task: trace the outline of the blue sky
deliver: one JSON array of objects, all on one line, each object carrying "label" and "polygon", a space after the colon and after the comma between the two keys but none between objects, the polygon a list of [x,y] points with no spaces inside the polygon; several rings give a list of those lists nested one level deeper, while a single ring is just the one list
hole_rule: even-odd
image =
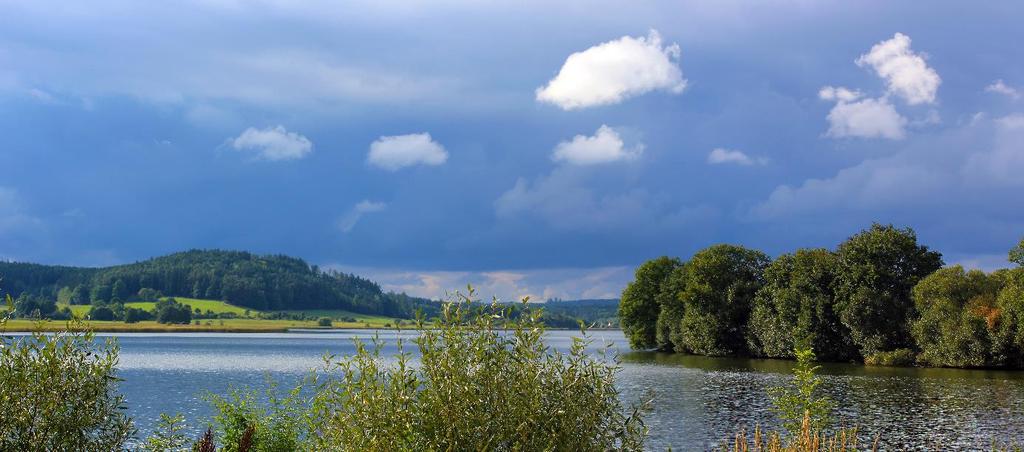
[{"label": "blue sky", "polygon": [[832,246],[875,220],[910,227],[951,262],[989,269],[1005,265],[1005,253],[1024,233],[1024,66],[1021,55],[1023,5],[1017,1],[964,5],[952,2],[703,2],[369,1],[365,2],[215,1],[153,2],[101,1],[91,2],[0,2],[0,258],[80,265],[125,263],[188,248],[223,248],[292,255],[377,279],[388,288],[432,297],[472,282],[485,294],[563,298],[616,296],[641,261],[664,254],[686,257],[709,244],[730,241],[776,254],[799,247]]}]

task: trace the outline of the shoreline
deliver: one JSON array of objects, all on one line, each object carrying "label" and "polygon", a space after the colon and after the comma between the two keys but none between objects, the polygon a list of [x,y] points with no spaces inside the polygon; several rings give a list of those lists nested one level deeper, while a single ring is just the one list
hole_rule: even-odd
[{"label": "shoreline", "polygon": [[[366,326],[365,322],[340,322],[331,327],[320,327],[313,322],[247,319],[232,319],[236,324],[240,320],[246,324],[227,325],[161,324],[149,321],[128,324],[114,321],[82,322],[88,329],[97,333],[284,333],[296,330],[308,330],[318,332],[328,332],[336,330],[402,330],[406,331],[418,329],[391,326],[375,325]],[[36,331],[55,332],[68,330],[69,321],[42,321],[17,319],[10,320],[0,334],[13,333],[30,333]],[[588,328],[587,331],[616,331],[620,328]],[[550,331],[564,331],[579,330],[574,328],[559,328],[545,327]]]}]

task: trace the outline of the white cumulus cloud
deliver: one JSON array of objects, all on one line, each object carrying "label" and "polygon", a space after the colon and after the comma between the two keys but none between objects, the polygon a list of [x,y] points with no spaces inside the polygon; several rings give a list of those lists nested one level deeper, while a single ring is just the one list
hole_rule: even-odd
[{"label": "white cumulus cloud", "polygon": [[292,160],[302,158],[312,152],[313,145],[311,141],[304,136],[293,132],[288,132],[283,126],[279,125],[275,127],[269,127],[264,129],[248,128],[237,137],[229,141],[235,150],[252,152],[259,159],[271,161]]},{"label": "white cumulus cloud", "polygon": [[708,154],[707,161],[710,164],[734,164],[746,166],[757,165],[764,165],[768,163],[767,159],[762,157],[752,157],[741,151],[722,148],[715,148]]},{"label": "white cumulus cloud", "polygon": [[878,75],[886,80],[889,91],[903,98],[908,104],[915,105],[923,103],[934,103],[941,79],[934,69],[928,66],[923,55],[912,52],[910,37],[897,32],[892,39],[883,41],[873,46],[867,54],[862,55],[855,61],[858,66],[870,66]]},{"label": "white cumulus cloud", "polygon": [[837,96],[839,100],[827,116],[830,126],[826,136],[837,138],[849,137],[901,139],[905,136],[906,119],[898,113],[886,97],[875,99],[868,98],[853,102],[848,102]]},{"label": "white cumulus cloud", "polygon": [[402,168],[419,164],[435,166],[445,163],[448,157],[448,153],[442,145],[434,141],[428,132],[395,136],[382,136],[371,144],[367,160],[369,164],[391,171],[395,171]]},{"label": "white cumulus cloud", "polygon": [[1021,94],[1016,88],[1005,84],[1004,80],[999,79],[986,87],[984,91],[1003,95],[1015,100],[1020,98]]},{"label": "white cumulus cloud", "polygon": [[552,159],[558,162],[565,162],[576,165],[591,165],[633,159],[639,156],[643,150],[643,144],[637,144],[631,148],[627,148],[619,134],[613,129],[605,125],[601,125],[593,136],[577,135],[571,140],[559,143],[553,150]]},{"label": "white cumulus cloud", "polygon": [[839,87],[825,86],[819,90],[819,98],[823,100],[846,102],[851,102],[861,97],[863,94],[856,90],[851,90],[844,87]]},{"label": "white cumulus cloud", "polygon": [[382,202],[376,202],[368,200],[364,200],[356,204],[346,215],[339,220],[339,227],[343,232],[347,233],[351,231],[364,215],[382,211],[386,209],[387,205]]},{"label": "white cumulus cloud", "polygon": [[627,36],[597,45],[569,56],[558,73],[547,85],[536,90],[536,101],[550,103],[567,110],[619,103],[625,99],[655,90],[664,90],[677,95],[685,89],[687,82],[677,64],[680,54],[679,45],[663,45],[658,31],[651,30],[647,37],[635,37]]}]

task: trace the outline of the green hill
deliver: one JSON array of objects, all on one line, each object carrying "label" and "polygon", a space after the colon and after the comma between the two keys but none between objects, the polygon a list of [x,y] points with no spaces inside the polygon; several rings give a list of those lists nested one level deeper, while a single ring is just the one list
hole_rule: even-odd
[{"label": "green hill", "polygon": [[143,301],[141,291],[146,288],[163,296],[222,301],[243,311],[331,310],[408,319],[420,308],[430,315],[437,312],[437,303],[403,294],[386,293],[374,282],[354,275],[323,269],[297,258],[280,255],[258,255],[246,252],[215,250],[191,250],[129,264],[102,268],[58,266],[0,261],[0,288],[16,298],[24,294],[57,301],[62,304],[88,304],[94,301]]}]

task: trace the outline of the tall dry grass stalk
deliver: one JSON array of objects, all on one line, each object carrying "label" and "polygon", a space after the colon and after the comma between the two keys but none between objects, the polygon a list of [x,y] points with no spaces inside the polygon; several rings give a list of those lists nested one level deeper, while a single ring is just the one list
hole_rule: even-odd
[{"label": "tall dry grass stalk", "polygon": [[[842,429],[832,435],[824,434],[819,430],[811,429],[811,420],[809,415],[805,415],[799,434],[791,438],[785,438],[778,432],[765,432],[756,426],[752,437],[748,438],[747,432],[741,429],[735,436],[731,445],[727,444],[723,445],[722,450],[730,452],[842,452],[859,450],[856,428]],[[878,437],[872,444],[870,450],[877,451],[878,444]]]}]

